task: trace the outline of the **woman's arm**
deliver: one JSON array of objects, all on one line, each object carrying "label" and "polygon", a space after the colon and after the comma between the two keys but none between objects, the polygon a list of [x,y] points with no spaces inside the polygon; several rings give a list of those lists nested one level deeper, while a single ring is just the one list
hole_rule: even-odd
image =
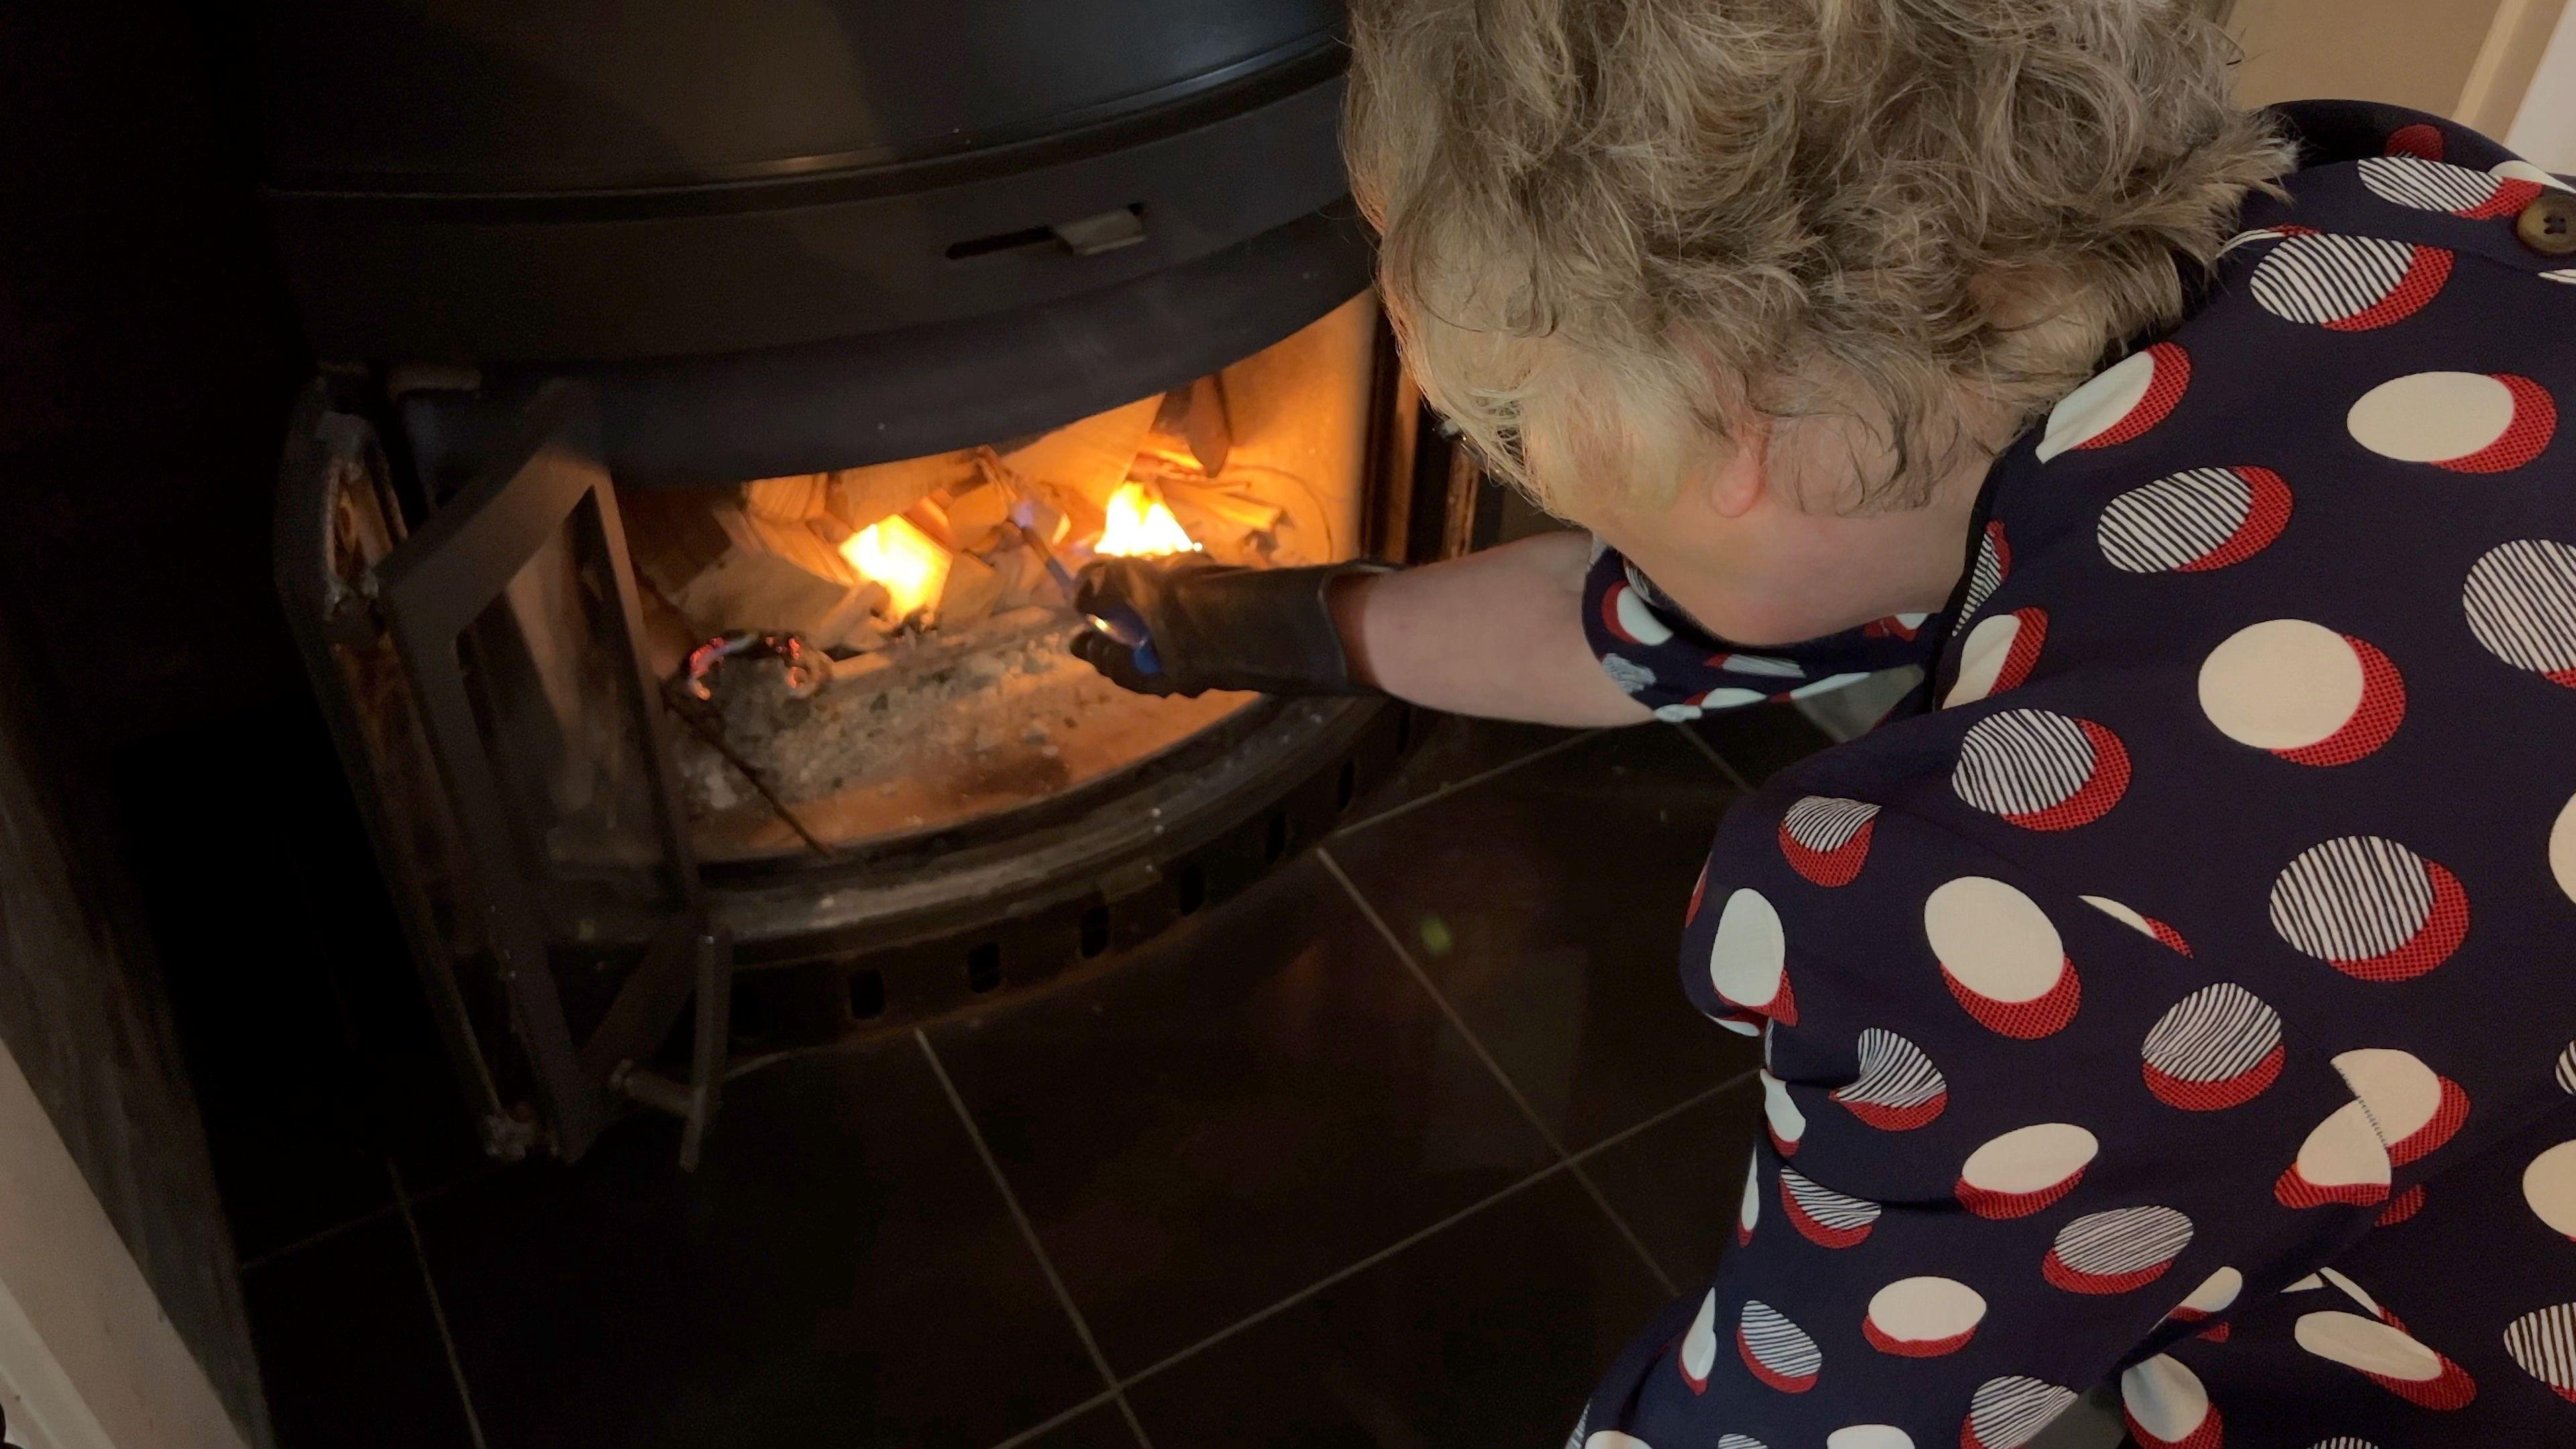
[{"label": "woman's arm", "polygon": [[1588,641],[1581,621],[1590,542],[1581,533],[1555,533],[1403,572],[1343,578],[1333,585],[1329,603],[1355,679],[1420,705],[1465,714],[1571,726],[1628,725],[1650,719],[1649,712],[1610,681]]}]

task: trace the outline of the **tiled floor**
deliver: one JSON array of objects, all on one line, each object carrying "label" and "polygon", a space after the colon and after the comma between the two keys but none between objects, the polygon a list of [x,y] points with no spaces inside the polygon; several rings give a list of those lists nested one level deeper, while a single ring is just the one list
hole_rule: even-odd
[{"label": "tiled floor", "polygon": [[[1750,1044],[1698,1022],[1672,980],[1680,906],[1713,822],[1744,781],[1822,742],[1797,715],[1766,711],[1696,738],[1662,725],[1590,736],[1448,722],[1356,822],[1243,897],[1087,982],[862,1048],[798,1057],[740,1075],[700,1172],[674,1172],[670,1127],[629,1123],[576,1166],[482,1167],[435,1110],[437,1058],[405,1020],[406,969],[341,901],[363,881],[319,877],[313,831],[282,824],[275,859],[198,862],[193,904],[216,920],[257,877],[305,882],[315,933],[272,962],[177,961],[284,1449],[397,1446],[565,1449],[846,1446],[1073,1449],[1352,1445],[1384,1449],[1555,1444],[1602,1366],[1724,1243],[1757,1100]],[[284,1028],[318,1033],[331,1051],[289,1064],[274,1048]]]}]

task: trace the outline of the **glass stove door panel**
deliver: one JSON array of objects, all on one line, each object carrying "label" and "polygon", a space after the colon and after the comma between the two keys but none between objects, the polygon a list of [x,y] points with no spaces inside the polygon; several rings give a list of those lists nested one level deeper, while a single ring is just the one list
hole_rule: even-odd
[{"label": "glass stove door panel", "polygon": [[[426,736],[477,878],[493,953],[564,1156],[578,1156],[605,1123],[628,1064],[649,1058],[672,1028],[714,949],[695,862],[684,831],[653,684],[640,655],[636,591],[587,394],[558,384],[532,404],[522,435],[495,465],[386,556],[378,572],[382,612],[412,681]],[[701,999],[701,1031],[721,1019],[720,1005]],[[713,1073],[701,1070],[698,1083],[712,1111]]]}]

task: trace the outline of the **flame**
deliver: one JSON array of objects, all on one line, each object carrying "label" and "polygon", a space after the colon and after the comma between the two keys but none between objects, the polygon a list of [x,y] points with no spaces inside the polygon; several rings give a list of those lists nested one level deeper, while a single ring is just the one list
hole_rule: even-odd
[{"label": "flame", "polygon": [[1189,536],[1169,509],[1159,498],[1150,498],[1142,484],[1129,480],[1112,493],[1105,506],[1107,522],[1092,551],[1100,555],[1160,555],[1201,550],[1200,545]]},{"label": "flame", "polygon": [[841,555],[865,578],[883,585],[889,594],[888,617],[898,621],[938,600],[942,592],[951,566],[950,553],[910,522],[897,514],[850,535],[840,546]]}]

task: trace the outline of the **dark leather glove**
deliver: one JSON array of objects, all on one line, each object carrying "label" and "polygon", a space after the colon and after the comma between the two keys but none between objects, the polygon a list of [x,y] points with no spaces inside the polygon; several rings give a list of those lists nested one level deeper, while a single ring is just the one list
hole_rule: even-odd
[{"label": "dark leather glove", "polygon": [[1253,690],[1283,695],[1364,694],[1377,691],[1355,682],[1326,596],[1341,578],[1390,571],[1392,566],[1366,561],[1303,568],[1261,569],[1220,565],[1197,555],[1168,559],[1113,558],[1094,561],[1080,572],[1074,604],[1088,616],[1142,625],[1151,642],[1152,673],[1139,664],[1139,651],[1096,628],[1086,628],[1071,641],[1073,652],[1119,685],[1146,694],[1196,696],[1210,689]]}]

